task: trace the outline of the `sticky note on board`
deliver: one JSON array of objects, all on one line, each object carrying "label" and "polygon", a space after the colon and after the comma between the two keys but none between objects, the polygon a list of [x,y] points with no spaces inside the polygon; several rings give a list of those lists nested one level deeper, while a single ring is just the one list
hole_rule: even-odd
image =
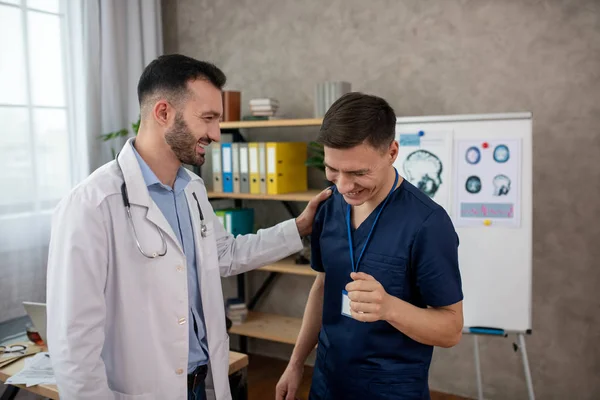
[{"label": "sticky note on board", "polygon": [[417,134],[400,134],[399,143],[400,146],[420,146],[421,135]]}]

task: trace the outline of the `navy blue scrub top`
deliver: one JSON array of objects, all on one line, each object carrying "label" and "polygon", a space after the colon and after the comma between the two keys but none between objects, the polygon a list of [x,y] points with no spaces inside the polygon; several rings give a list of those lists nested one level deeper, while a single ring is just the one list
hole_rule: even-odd
[{"label": "navy blue scrub top", "polygon": [[[310,399],[429,399],[428,376],[433,347],[415,341],[384,321],[361,322],[342,315],[342,292],[350,280],[351,267],[346,219],[347,203],[334,187],[334,194],[320,205],[315,220],[311,237],[311,263],[314,270],[325,273],[323,316]],[[447,306],[463,300],[462,286],[458,263],[458,238],[450,218],[444,209],[404,179],[399,187],[392,193],[378,220],[357,270],[371,275],[383,285],[387,293],[421,308]],[[356,230],[352,229],[355,265],[381,204]]]}]

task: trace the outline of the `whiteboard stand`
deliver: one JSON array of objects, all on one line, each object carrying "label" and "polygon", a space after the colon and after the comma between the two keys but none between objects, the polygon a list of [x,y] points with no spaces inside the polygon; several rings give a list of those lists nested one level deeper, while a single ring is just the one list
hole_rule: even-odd
[{"label": "whiteboard stand", "polygon": [[525,336],[523,332],[519,332],[518,334],[519,341],[519,345],[522,357],[523,364],[528,390],[530,400],[534,400],[534,393],[533,386],[526,349],[525,342]]},{"label": "whiteboard stand", "polygon": [[481,369],[479,351],[478,335],[473,335],[474,341],[474,347],[475,363],[477,383],[478,394],[478,398],[479,400],[483,400],[483,389],[482,382]]},{"label": "whiteboard stand", "polygon": [[[517,332],[518,341],[522,359],[524,371],[528,392],[528,396],[530,400],[535,400],[532,380],[525,343],[525,333],[521,332]],[[478,334],[474,334],[474,352],[476,375],[478,395],[478,400],[484,400],[481,368],[479,348]]]},{"label": "whiteboard stand", "polygon": [[[508,333],[517,335],[515,351],[520,347],[526,382],[530,400],[534,400],[533,388],[525,344],[524,335],[531,333],[532,319],[532,296],[533,152],[532,127],[533,117],[531,112],[509,113],[398,117],[396,123],[396,139],[399,145],[399,153],[394,165],[406,180],[416,186],[433,179],[438,185],[437,189],[428,195],[449,213],[460,240],[458,255],[464,299],[464,331],[476,335],[493,335],[506,337]],[[481,363],[478,337],[473,338],[479,400],[483,398]],[[421,168],[412,168],[406,161],[417,152],[429,154]],[[510,188],[501,194],[492,190],[498,177],[510,180]],[[475,183],[473,191],[466,188],[471,177]]]}]

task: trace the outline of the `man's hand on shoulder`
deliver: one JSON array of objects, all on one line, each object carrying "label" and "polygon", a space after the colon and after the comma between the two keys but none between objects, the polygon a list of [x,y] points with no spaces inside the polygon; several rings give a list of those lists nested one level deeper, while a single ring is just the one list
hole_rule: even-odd
[{"label": "man's hand on shoulder", "polygon": [[301,237],[308,235],[312,232],[312,227],[315,215],[318,208],[319,204],[330,196],[332,192],[331,188],[327,188],[322,191],[312,199],[311,199],[306,207],[300,215],[296,219],[296,223],[299,233]]}]

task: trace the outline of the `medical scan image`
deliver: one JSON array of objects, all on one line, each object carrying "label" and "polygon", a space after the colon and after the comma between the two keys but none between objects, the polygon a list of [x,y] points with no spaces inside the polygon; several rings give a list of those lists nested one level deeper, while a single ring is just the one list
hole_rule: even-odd
[{"label": "medical scan image", "polygon": [[442,183],[441,175],[443,168],[442,163],[438,157],[429,151],[420,149],[413,152],[408,155],[403,164],[403,168],[405,173],[405,177],[414,185],[431,198],[433,198]]},{"label": "medical scan image", "polygon": [[496,196],[501,196],[506,195],[508,194],[510,190],[511,180],[505,175],[499,174],[494,177],[493,182],[494,190],[493,195]]},{"label": "medical scan image", "polygon": [[482,186],[480,178],[476,176],[470,176],[466,181],[465,188],[467,192],[474,194],[479,193],[481,190]]},{"label": "medical scan image", "polygon": [[481,158],[481,154],[480,150],[476,147],[472,146],[467,149],[465,156],[466,162],[473,165],[478,163],[479,162]]},{"label": "medical scan image", "polygon": [[493,157],[496,162],[500,163],[504,163],[508,161],[510,157],[510,153],[508,148],[506,145],[502,144],[501,145],[497,145],[494,150]]}]

